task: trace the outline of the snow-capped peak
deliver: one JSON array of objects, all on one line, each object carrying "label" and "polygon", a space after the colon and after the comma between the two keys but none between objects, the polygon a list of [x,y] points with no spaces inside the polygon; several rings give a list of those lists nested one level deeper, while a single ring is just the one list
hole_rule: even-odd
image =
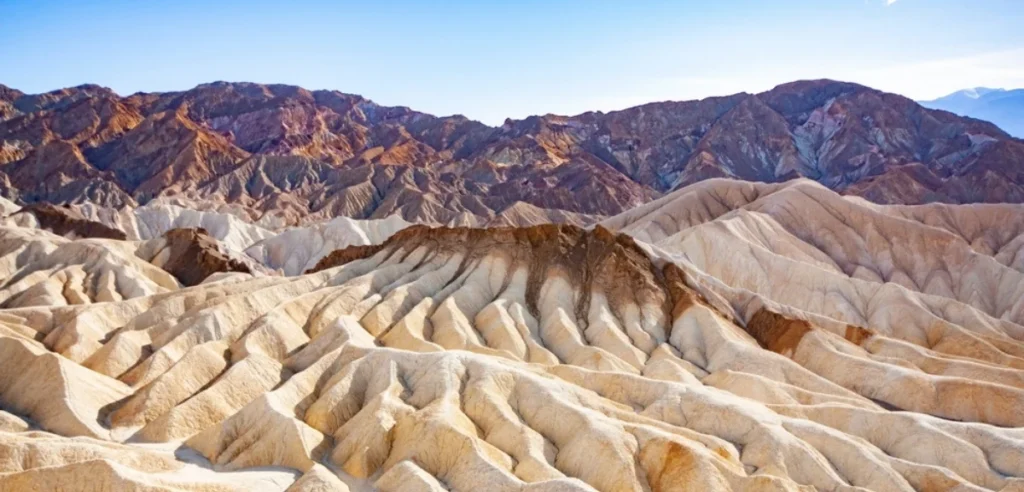
[{"label": "snow-capped peak", "polygon": [[981,87],[977,87],[975,88],[965,89],[959,92],[960,94],[966,97],[974,99],[978,99],[990,93],[995,92],[1002,92],[1006,89],[997,89]]}]

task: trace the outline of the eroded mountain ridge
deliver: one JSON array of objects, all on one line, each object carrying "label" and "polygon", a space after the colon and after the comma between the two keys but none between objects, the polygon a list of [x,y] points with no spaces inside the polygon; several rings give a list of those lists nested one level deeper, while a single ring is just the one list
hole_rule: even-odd
[{"label": "eroded mountain ridge", "polygon": [[289,225],[344,216],[362,219],[399,215],[408,221],[458,225],[480,225],[493,221],[514,223],[522,217],[582,223],[621,212],[688,184],[716,176],[772,183],[806,176],[842,193],[857,194],[879,203],[976,202],[1024,202],[1024,145],[992,124],[922,107],[908,99],[850,83],[802,80],[759,94],[739,94],[696,101],[652,103],[616,112],[535,116],[493,127],[459,116],[437,117],[402,107],[384,107],[360,96],[333,91],[310,91],[294,86],[215,82],[182,92],[120,95],[92,84],[31,96],[6,88],[0,92],[0,194],[22,202],[89,203],[111,207],[133,207],[162,196],[197,209],[231,209],[252,219]]}]

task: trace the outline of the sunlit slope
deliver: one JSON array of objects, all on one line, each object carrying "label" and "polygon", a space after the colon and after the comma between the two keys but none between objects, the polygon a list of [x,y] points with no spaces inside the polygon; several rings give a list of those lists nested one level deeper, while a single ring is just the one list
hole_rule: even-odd
[{"label": "sunlit slope", "polygon": [[[157,291],[87,304],[36,303],[0,312],[0,390],[0,486],[41,488],[94,483],[96,488],[336,490],[1017,490],[1024,485],[1024,316],[1016,215],[1001,206],[881,207],[846,198],[807,181],[773,186],[712,180],[689,187],[589,230],[568,226],[482,229],[406,227],[382,243],[327,256],[317,272],[293,277],[267,276]],[[60,241],[58,248],[96,240]]]}]

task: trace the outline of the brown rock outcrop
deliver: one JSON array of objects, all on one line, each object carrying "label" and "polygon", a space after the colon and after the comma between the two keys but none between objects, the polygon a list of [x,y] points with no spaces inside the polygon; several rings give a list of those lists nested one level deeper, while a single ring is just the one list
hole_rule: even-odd
[{"label": "brown rock outcrop", "polygon": [[811,326],[806,320],[791,319],[761,307],[746,324],[746,330],[764,348],[780,354],[786,354],[795,349],[805,334],[812,330]]},{"label": "brown rock outcrop", "polygon": [[385,245],[382,244],[378,245],[354,245],[333,251],[325,257],[321,258],[313,268],[306,270],[305,274],[314,273],[331,268],[344,265],[353,261],[366,258],[375,254],[382,250]]},{"label": "brown rock outcrop", "polygon": [[598,288],[610,297],[627,298],[657,299],[669,311],[668,299],[687,295],[680,292],[671,292],[662,273],[630,236],[611,232],[599,225],[590,230],[571,225],[546,224],[520,228],[455,228],[414,225],[396,233],[381,245],[349,247],[332,252],[306,273],[313,273],[369,257],[385,250],[390,255],[407,255],[421,246],[431,251],[462,252],[465,256],[463,262],[466,266],[488,255],[507,256],[513,268],[523,267],[529,272],[526,296],[529,306],[535,310],[543,281],[550,274],[562,275],[573,285],[583,286],[582,294],[576,301],[576,315],[584,319],[589,307],[589,292]]},{"label": "brown rock outcrop", "polygon": [[186,229],[179,228],[167,231],[162,238],[161,247],[151,261],[170,273],[186,286],[196,286],[212,274],[220,272],[233,272],[252,273],[250,267],[237,259],[230,257],[220,249],[218,242],[202,228]]},{"label": "brown rock outcrop", "polygon": [[29,214],[35,217],[39,228],[48,230],[58,235],[73,238],[105,238],[121,240],[127,239],[127,235],[122,231],[98,222],[86,219],[82,214],[72,208],[43,202],[31,204],[21,209],[14,215]]}]

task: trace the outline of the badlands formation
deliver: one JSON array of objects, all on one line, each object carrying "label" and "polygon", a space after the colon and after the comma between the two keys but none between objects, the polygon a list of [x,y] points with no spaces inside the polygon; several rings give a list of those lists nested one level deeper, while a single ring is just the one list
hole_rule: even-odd
[{"label": "badlands formation", "polygon": [[492,127],[460,115],[436,116],[400,106],[385,106],[358,95],[278,84],[215,81],[182,91],[121,95],[99,85],[83,85],[32,95],[0,84],[0,195],[27,203],[44,202],[99,205],[120,209],[147,205],[157,199],[174,199],[188,208],[221,211],[224,207],[266,227],[306,225],[342,216],[366,220],[396,215],[410,222],[461,225],[523,225],[522,220],[589,225],[710,177],[779,183],[804,176],[837,191],[889,204],[1024,202],[1024,143],[991,123],[924,107],[904,97],[852,83],[828,80],[790,82],[758,94],[740,93],[700,100],[656,102],[612,112],[533,116]]},{"label": "badlands formation", "polygon": [[[360,221],[341,219],[284,230],[225,213],[189,210],[164,203],[117,211],[86,205],[73,206],[74,219],[123,232],[126,238],[91,237],[56,226],[67,223],[0,201],[5,217],[0,239],[0,490],[633,491],[717,490],[1024,491],[1024,205],[878,205],[837,194],[809,180],[764,184],[714,179],[693,184],[586,229],[573,225],[489,228],[433,228],[394,218]],[[175,273],[187,248],[197,248],[221,265],[200,279]]]}]

